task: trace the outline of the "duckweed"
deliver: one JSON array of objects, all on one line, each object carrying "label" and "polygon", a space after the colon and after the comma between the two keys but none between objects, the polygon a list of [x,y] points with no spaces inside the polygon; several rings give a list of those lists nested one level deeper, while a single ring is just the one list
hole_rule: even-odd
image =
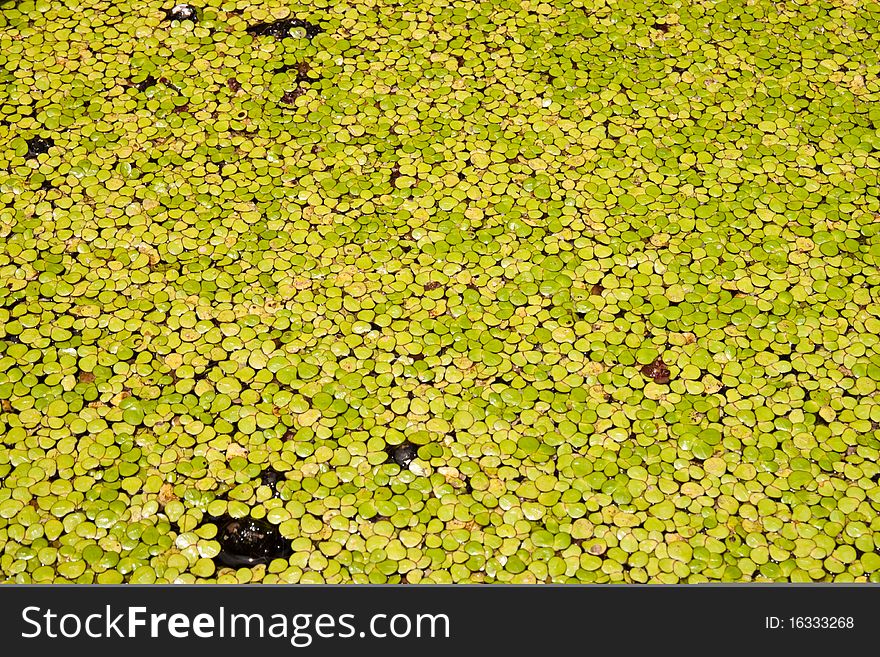
[{"label": "duckweed", "polygon": [[0,21],[0,570],[3,582],[607,583],[880,581],[880,186],[880,3],[831,0],[777,3],[766,0],[500,0],[496,2],[212,0],[197,3],[1,0]]}]

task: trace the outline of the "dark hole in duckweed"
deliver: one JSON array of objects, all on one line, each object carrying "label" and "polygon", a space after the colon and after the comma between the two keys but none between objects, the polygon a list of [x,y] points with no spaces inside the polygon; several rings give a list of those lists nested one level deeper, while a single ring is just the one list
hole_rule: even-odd
[{"label": "dark hole in duckweed", "polygon": [[669,31],[670,27],[670,25],[665,23],[655,22],[652,26],[653,28],[658,30],[663,33],[665,33]]},{"label": "dark hole in duckweed", "polygon": [[641,373],[647,377],[653,379],[655,383],[664,384],[670,382],[670,371],[660,356],[651,363],[642,366]]},{"label": "dark hole in duckweed", "polygon": [[232,518],[228,516],[223,516],[212,521],[218,526],[217,540],[222,548],[215,560],[223,565],[236,568],[267,564],[277,558],[287,558],[292,552],[291,546],[275,526],[263,520],[258,520],[250,517],[240,518]]},{"label": "dark hole in duckweed", "polygon": [[173,89],[179,93],[181,92],[181,89],[177,86],[169,81],[166,77],[160,77],[158,82]]},{"label": "dark hole in duckweed", "polygon": [[235,78],[231,78],[227,80],[227,86],[232,92],[237,93],[242,87],[241,83]]},{"label": "dark hole in duckweed", "polygon": [[389,456],[390,460],[396,463],[402,468],[406,468],[418,455],[418,447],[410,442],[406,441],[389,449]]},{"label": "dark hole in duckweed", "polygon": [[310,39],[325,31],[316,25],[300,19],[282,19],[270,22],[263,22],[252,25],[246,28],[246,32],[253,36],[270,36],[280,39],[292,37],[291,31],[299,28],[304,29],[306,37]]},{"label": "dark hole in duckweed", "polygon": [[194,6],[187,4],[178,4],[166,12],[166,20],[171,21],[183,21],[188,20],[194,23],[198,22],[198,11]]},{"label": "dark hole in duckweed", "polygon": [[287,481],[284,473],[275,469],[270,466],[264,469],[260,476],[260,480],[262,484],[268,486],[273,492],[275,497],[281,497],[277,486],[281,482]]},{"label": "dark hole in duckweed", "polygon": [[319,80],[321,76],[314,76],[308,75],[312,68],[308,62],[303,61],[292,64],[285,64],[273,70],[274,73],[284,73],[292,71],[296,71],[295,82],[298,84],[304,82],[315,82]]},{"label": "dark hole in duckweed", "polygon": [[26,158],[34,158],[41,154],[45,154],[54,144],[54,140],[50,137],[42,137],[36,136],[26,141],[27,145],[27,151]]},{"label": "dark hole in duckweed", "polygon": [[298,88],[284,93],[280,99],[282,103],[289,104],[293,104],[297,98],[305,93],[304,89]]},{"label": "dark hole in duckweed", "polygon": [[425,284],[424,288],[426,291],[430,291],[438,288],[441,287],[441,283],[434,281],[432,281]]}]

